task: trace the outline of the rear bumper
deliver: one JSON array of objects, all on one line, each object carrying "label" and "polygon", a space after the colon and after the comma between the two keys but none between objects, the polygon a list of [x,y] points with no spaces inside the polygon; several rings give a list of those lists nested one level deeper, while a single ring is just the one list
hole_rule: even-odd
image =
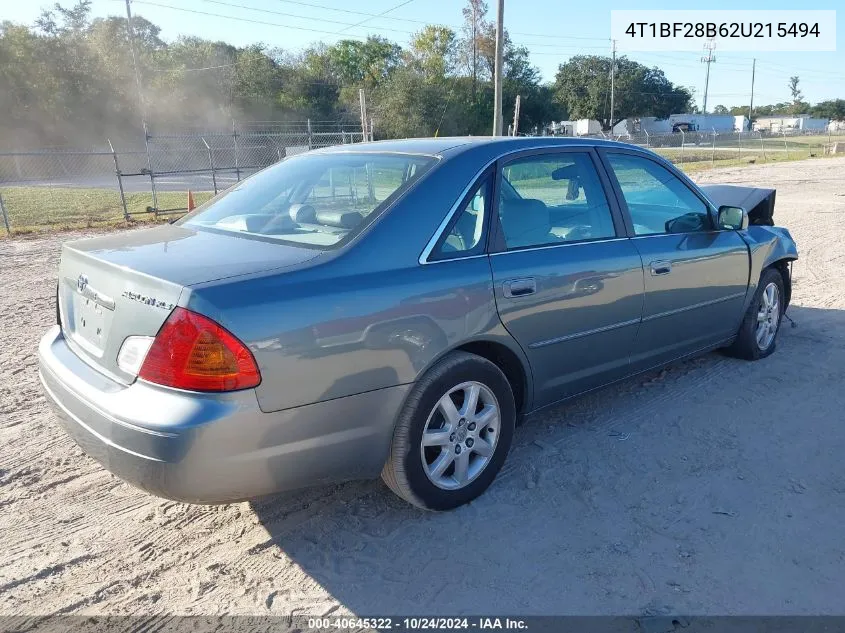
[{"label": "rear bumper", "polygon": [[89,366],[69,349],[57,325],[47,332],[39,344],[39,372],[43,388],[61,424],[86,453],[121,478],[156,495],[193,503],[216,503],[233,501],[312,485],[378,476],[387,457],[395,419],[410,385],[403,385],[271,413],[261,412],[253,389],[225,394],[203,394],[164,388],[139,381],[127,387],[116,383]]}]

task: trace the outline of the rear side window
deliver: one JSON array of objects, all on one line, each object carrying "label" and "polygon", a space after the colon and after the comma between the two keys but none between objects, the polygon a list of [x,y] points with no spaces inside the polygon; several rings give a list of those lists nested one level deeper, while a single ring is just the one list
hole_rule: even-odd
[{"label": "rear side window", "polygon": [[686,184],[664,167],[646,158],[631,155],[609,153],[607,156],[620,187],[630,213],[636,235],[649,235],[665,233],[680,233],[710,230],[711,226],[706,204],[692,192]]},{"label": "rear side window", "polygon": [[414,155],[367,153],[356,154],[330,153],[293,157],[258,173],[216,197],[181,220],[180,224],[272,238],[279,241],[323,249],[337,247],[357,234],[428,171],[436,161],[435,157]]},{"label": "rear side window", "polygon": [[438,260],[468,256],[483,253],[485,249],[485,228],[491,202],[490,195],[492,179],[489,175],[480,180],[468,195],[457,212],[432,253],[432,260]]}]

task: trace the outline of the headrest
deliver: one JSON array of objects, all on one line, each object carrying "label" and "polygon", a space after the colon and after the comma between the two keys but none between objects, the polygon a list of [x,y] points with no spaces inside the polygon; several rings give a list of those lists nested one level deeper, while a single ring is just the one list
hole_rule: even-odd
[{"label": "headrest", "polygon": [[290,218],[295,222],[300,223],[313,223],[316,215],[316,210],[312,205],[295,203],[291,205],[289,211]]},{"label": "headrest", "polygon": [[357,212],[345,212],[321,211],[316,213],[316,223],[339,228],[352,229],[356,227],[363,220],[363,216]]},{"label": "headrest", "polygon": [[550,226],[550,215],[547,207],[542,201],[534,199],[511,199],[502,201],[500,217],[503,229],[507,236],[520,234],[539,229],[548,230]]}]

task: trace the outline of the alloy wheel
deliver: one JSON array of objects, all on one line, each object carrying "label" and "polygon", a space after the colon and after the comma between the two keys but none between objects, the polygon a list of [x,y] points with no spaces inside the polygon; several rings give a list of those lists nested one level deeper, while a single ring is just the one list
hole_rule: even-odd
[{"label": "alloy wheel", "polygon": [[777,332],[780,316],[780,305],[779,290],[777,284],[770,282],[765,288],[761,296],[761,301],[757,316],[757,324],[755,334],[758,347],[761,351],[767,350],[770,346]]},{"label": "alloy wheel", "polygon": [[494,454],[500,430],[500,406],[492,391],[482,383],[470,381],[455,386],[440,398],[428,417],[422,436],[420,451],[424,471],[429,480],[437,487],[448,490],[461,489],[477,478],[490,462]]}]

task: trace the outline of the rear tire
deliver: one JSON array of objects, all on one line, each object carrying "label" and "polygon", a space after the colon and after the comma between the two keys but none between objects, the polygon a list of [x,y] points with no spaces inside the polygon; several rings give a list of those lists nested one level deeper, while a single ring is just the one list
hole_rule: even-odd
[{"label": "rear tire", "polygon": [[726,350],[731,355],[748,360],[757,360],[767,357],[775,351],[777,336],[785,309],[785,295],[783,278],[779,271],[773,268],[763,270],[757,289],[741,324],[736,341]]},{"label": "rear tire", "polygon": [[382,478],[392,491],[410,503],[426,510],[449,510],[466,503],[482,494],[492,482],[506,459],[511,444],[516,418],[514,398],[508,379],[495,364],[479,356],[464,352],[452,352],[436,363],[416,384],[409,395],[397,422],[389,456],[382,472]]}]

